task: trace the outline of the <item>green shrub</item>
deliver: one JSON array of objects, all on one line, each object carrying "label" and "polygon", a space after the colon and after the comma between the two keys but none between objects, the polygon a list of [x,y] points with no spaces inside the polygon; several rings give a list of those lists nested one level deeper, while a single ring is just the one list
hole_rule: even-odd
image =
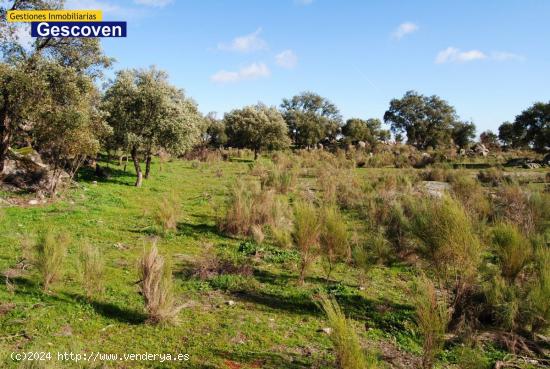
[{"label": "green shrub", "polygon": [[339,369],[362,369],[377,368],[378,366],[375,359],[365,354],[362,349],[357,335],[350,320],[346,319],[338,304],[334,299],[322,294],[320,297],[320,304],[327,317],[330,327],[332,330],[329,336],[334,346],[336,361],[335,367]]},{"label": "green shrub", "polygon": [[322,209],[321,217],[322,227],[321,225],[320,244],[322,253],[327,266],[327,279],[330,278],[330,275],[336,262],[345,258],[350,255],[347,226],[339,210],[334,206],[330,206]]},{"label": "green shrub", "polygon": [[443,349],[444,337],[450,318],[449,310],[445,299],[438,298],[434,285],[430,279],[425,276],[420,276],[415,283],[415,289],[412,297],[416,308],[416,321],[419,329],[423,336],[423,343],[422,368],[427,369],[432,368],[434,364],[436,355]]},{"label": "green shrub", "polygon": [[439,275],[447,279],[454,280],[458,275],[463,283],[470,280],[476,275],[482,251],[481,243],[475,233],[469,218],[461,204],[448,197],[441,199],[423,199],[414,201],[410,204],[412,216],[411,223],[411,232],[420,240],[420,251],[435,268]]},{"label": "green shrub", "polygon": [[92,297],[101,294],[104,289],[104,282],[105,264],[103,256],[98,248],[86,242],[82,247],[80,253],[80,269],[82,282],[85,290],[88,297]]},{"label": "green shrub", "polygon": [[156,245],[154,243],[150,248],[145,250],[139,262],[138,270],[140,279],[139,285],[145,304],[145,309],[149,318],[149,322],[155,324],[168,322],[173,323],[177,323],[177,317],[180,307],[176,306],[173,288],[173,281],[171,263],[167,262],[158,252]]},{"label": "green shrub", "polygon": [[467,175],[467,173],[461,173],[453,177],[451,185],[453,196],[460,201],[468,213],[473,217],[480,220],[486,218],[489,214],[491,209],[490,202],[487,197],[482,186],[473,178]]},{"label": "green shrub", "polygon": [[529,290],[528,295],[526,300],[527,304],[526,310],[527,310],[532,333],[543,332],[550,327],[550,249],[544,246],[536,250],[535,255],[536,264],[535,279],[532,284],[528,286]]},{"label": "green shrub", "polygon": [[70,243],[70,236],[66,233],[59,233],[55,234],[50,231],[46,231],[40,235],[35,245],[35,263],[41,275],[42,283],[44,290],[48,290],[52,284],[62,278],[64,272],[63,267],[66,257],[67,248]]},{"label": "green shrub", "polygon": [[319,241],[321,229],[317,210],[313,204],[305,201],[299,201],[294,205],[295,215],[293,237],[295,245],[299,252],[301,257],[299,283],[303,285],[307,271],[313,261],[317,258],[319,249]]},{"label": "green shrub", "polygon": [[495,248],[496,255],[498,256],[501,273],[504,278],[510,283],[514,281],[530,260],[532,253],[531,243],[526,239],[514,225],[507,223],[501,223],[494,228],[492,234],[492,241]]}]

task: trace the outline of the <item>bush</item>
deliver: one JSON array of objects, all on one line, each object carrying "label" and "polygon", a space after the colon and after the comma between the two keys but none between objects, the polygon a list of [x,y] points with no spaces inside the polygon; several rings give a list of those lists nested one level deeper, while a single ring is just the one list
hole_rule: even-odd
[{"label": "bush", "polygon": [[150,248],[145,250],[140,260],[138,269],[140,278],[139,287],[145,302],[145,309],[149,318],[148,321],[153,324],[169,322],[173,323],[177,323],[177,315],[180,309],[175,305],[175,301],[173,289],[173,282],[171,264],[165,261],[163,257],[159,254],[156,246],[154,243]]},{"label": "bush", "polygon": [[468,176],[467,173],[461,173],[453,177],[451,184],[453,197],[460,201],[470,216],[476,219],[481,220],[485,218],[489,215],[491,208],[490,203],[481,185],[475,179]]},{"label": "bush", "polygon": [[371,357],[367,357],[363,351],[360,344],[359,339],[355,331],[351,322],[347,319],[334,298],[330,298],[323,293],[320,297],[320,304],[327,317],[332,332],[330,333],[329,337],[333,344],[336,358],[336,368],[341,369],[360,369],[377,368],[378,366],[375,360]]},{"label": "bush", "polygon": [[432,264],[440,276],[453,281],[458,275],[462,282],[466,282],[476,275],[477,270],[480,260],[482,248],[479,240],[474,231],[470,220],[461,204],[450,198],[446,197],[442,199],[424,199],[411,202],[412,208],[411,231],[420,241],[420,251]]},{"label": "bush", "polygon": [[299,283],[303,285],[307,270],[318,255],[320,233],[321,229],[317,210],[313,204],[305,201],[300,201],[295,204],[295,218],[293,236],[294,242],[301,256]]},{"label": "bush", "polygon": [[81,249],[80,254],[80,269],[82,282],[88,297],[92,297],[102,293],[104,289],[104,277],[105,265],[103,256],[97,247],[94,247],[88,243],[85,243]]},{"label": "bush", "polygon": [[550,304],[548,303],[550,300],[550,249],[544,247],[544,246],[536,250],[535,257],[536,262],[535,281],[529,286],[529,290],[526,302],[527,300],[528,321],[531,326],[531,332],[533,333],[543,332],[550,327]]},{"label": "bush", "polygon": [[167,196],[163,196],[155,211],[154,218],[156,224],[161,230],[164,234],[172,232],[177,230],[177,223],[181,213],[180,209],[180,205],[178,200],[174,194]]},{"label": "bush", "polygon": [[322,230],[321,228],[320,240],[321,250],[327,265],[327,279],[329,279],[335,263],[342,259],[350,256],[350,252],[347,234],[348,235],[347,226],[342,217],[342,215],[334,205],[323,209],[321,214]]},{"label": "bush", "polygon": [[493,218],[499,220],[517,225],[523,233],[528,234],[532,233],[536,228],[535,213],[529,202],[529,193],[517,185],[512,185],[510,186],[505,186],[498,189],[493,200]]},{"label": "bush", "polygon": [[478,173],[477,177],[480,182],[493,186],[497,186],[504,183],[508,184],[512,183],[512,179],[509,175],[505,175],[502,170],[492,167],[486,170],[482,170]]},{"label": "bush", "polygon": [[232,187],[227,202],[227,209],[225,217],[218,220],[218,228],[225,233],[232,235],[242,235],[251,236],[254,225],[262,228],[266,225],[273,224],[278,216],[275,211],[280,210],[275,203],[275,193],[271,190],[260,190],[256,183],[246,183],[242,181],[237,181]]},{"label": "bush", "polygon": [[68,233],[59,233],[55,234],[50,231],[47,231],[40,235],[37,242],[35,244],[35,259],[36,265],[41,275],[43,288],[46,290],[50,289],[51,284],[59,280],[64,275],[63,266],[66,256],[67,248],[70,243],[70,239]]},{"label": "bush", "polygon": [[416,279],[415,290],[413,296],[414,304],[416,307],[416,318],[417,324],[423,336],[423,345],[422,367],[426,369],[432,368],[434,364],[436,355],[440,352],[443,347],[444,341],[444,336],[450,317],[449,311],[445,299],[438,299],[435,287],[432,282],[426,276],[422,276]]},{"label": "bush", "polygon": [[499,260],[501,274],[509,283],[513,283],[519,274],[524,268],[530,260],[532,253],[530,242],[526,240],[516,227],[508,223],[501,223],[495,227],[492,233],[492,240],[496,254]]}]

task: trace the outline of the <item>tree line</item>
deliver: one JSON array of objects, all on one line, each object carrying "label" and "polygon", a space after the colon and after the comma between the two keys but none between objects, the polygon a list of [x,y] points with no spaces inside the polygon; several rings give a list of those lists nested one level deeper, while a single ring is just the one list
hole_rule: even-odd
[{"label": "tree line", "polygon": [[[313,92],[304,92],[282,102],[278,109],[261,103],[232,110],[219,119],[213,114],[201,115],[196,103],[180,89],[170,84],[166,73],[155,68],[122,70],[101,89],[97,86],[104,79],[102,72],[114,62],[103,53],[99,40],[91,38],[36,38],[31,47],[25,47],[18,38],[16,24],[6,22],[5,11],[21,9],[62,9],[63,1],[21,1],[14,2],[11,8],[0,7],[0,27],[2,60],[0,64],[0,171],[4,171],[4,165],[13,147],[33,147],[58,173],[62,170],[74,174],[87,157],[94,156],[102,149],[123,151],[130,154],[136,171],[136,187],[149,176],[152,156],[160,149],[179,156],[198,144],[214,147],[247,148],[253,150],[256,157],[264,150],[318,147],[322,145],[360,145],[374,147],[377,143],[390,141],[392,132],[397,143],[403,140],[421,150],[453,146],[466,149],[475,139],[475,125],[458,117],[454,108],[438,96],[425,96],[410,90],[402,98],[391,100],[383,119],[391,131],[383,129],[380,119],[351,118],[344,122],[337,106],[327,99]],[[518,115],[513,123],[505,122],[500,126],[498,135],[489,131],[481,133],[480,142],[492,147],[525,148],[546,151],[550,149],[550,103],[539,102]],[[145,162],[145,174],[140,166]]]}]

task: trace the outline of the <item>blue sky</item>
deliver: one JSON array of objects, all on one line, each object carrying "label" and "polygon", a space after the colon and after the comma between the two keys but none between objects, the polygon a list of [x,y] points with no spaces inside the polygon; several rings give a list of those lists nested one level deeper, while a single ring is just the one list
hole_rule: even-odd
[{"label": "blue sky", "polygon": [[476,122],[479,132],[486,129],[496,130],[503,121],[510,120],[535,101],[550,101],[550,1],[538,0],[437,1],[285,0],[125,0],[67,0],[68,8],[103,9],[105,20],[127,20],[129,36],[125,39],[106,39],[103,44],[107,54],[116,58],[115,69],[155,65],[169,72],[172,83],[182,88],[197,101],[202,112],[216,111],[221,115],[226,111],[260,101],[272,105],[279,105],[282,99],[305,90],[314,91],[332,100],[340,109],[344,117],[382,118],[390,100],[412,89],[427,95],[437,94],[455,106],[460,117]]}]

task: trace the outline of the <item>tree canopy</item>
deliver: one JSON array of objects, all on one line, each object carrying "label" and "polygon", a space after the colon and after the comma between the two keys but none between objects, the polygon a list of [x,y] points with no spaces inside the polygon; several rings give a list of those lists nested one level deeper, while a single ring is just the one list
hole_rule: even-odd
[{"label": "tree canopy", "polygon": [[150,162],[154,150],[161,148],[175,155],[182,154],[192,146],[199,134],[198,126],[203,118],[199,113],[195,102],[187,98],[183,91],[169,84],[167,74],[154,68],[139,70],[125,70],[118,72],[115,79],[109,85],[105,93],[103,107],[109,114],[108,121],[114,131],[114,142],[121,148],[129,150],[133,160],[137,175],[136,186],[141,186],[142,178],[141,169],[139,161],[139,154],[143,153],[146,163],[146,178],[149,174]]},{"label": "tree canopy", "polygon": [[224,120],[229,146],[240,148],[248,148],[253,150],[256,158],[259,153],[263,150],[270,150],[283,149],[288,147],[290,143],[287,127],[283,118],[279,111],[274,107],[268,107],[262,104],[258,104],[253,106],[247,106],[241,109],[236,109],[224,115]]},{"label": "tree canopy", "polygon": [[351,144],[355,144],[360,141],[363,141],[374,147],[378,141],[387,141],[390,137],[390,132],[381,128],[382,122],[378,119],[373,118],[365,120],[357,118],[352,118],[347,120],[345,125],[342,128],[342,134],[344,137],[344,142]]},{"label": "tree canopy", "polygon": [[342,118],[338,109],[333,103],[317,94],[310,92],[304,92],[289,99],[284,99],[281,105],[283,116],[288,126],[288,130],[293,143],[297,147],[310,147],[319,143],[324,140],[334,141],[341,130]]},{"label": "tree canopy", "polygon": [[409,91],[400,99],[392,99],[389,108],[384,115],[384,121],[390,124],[391,130],[395,135],[406,133],[408,143],[420,149],[424,150],[430,147],[434,148],[449,144],[452,137],[453,127],[457,125],[458,120],[455,109],[444,100],[435,95],[431,96],[426,96],[419,94],[415,91]]}]

